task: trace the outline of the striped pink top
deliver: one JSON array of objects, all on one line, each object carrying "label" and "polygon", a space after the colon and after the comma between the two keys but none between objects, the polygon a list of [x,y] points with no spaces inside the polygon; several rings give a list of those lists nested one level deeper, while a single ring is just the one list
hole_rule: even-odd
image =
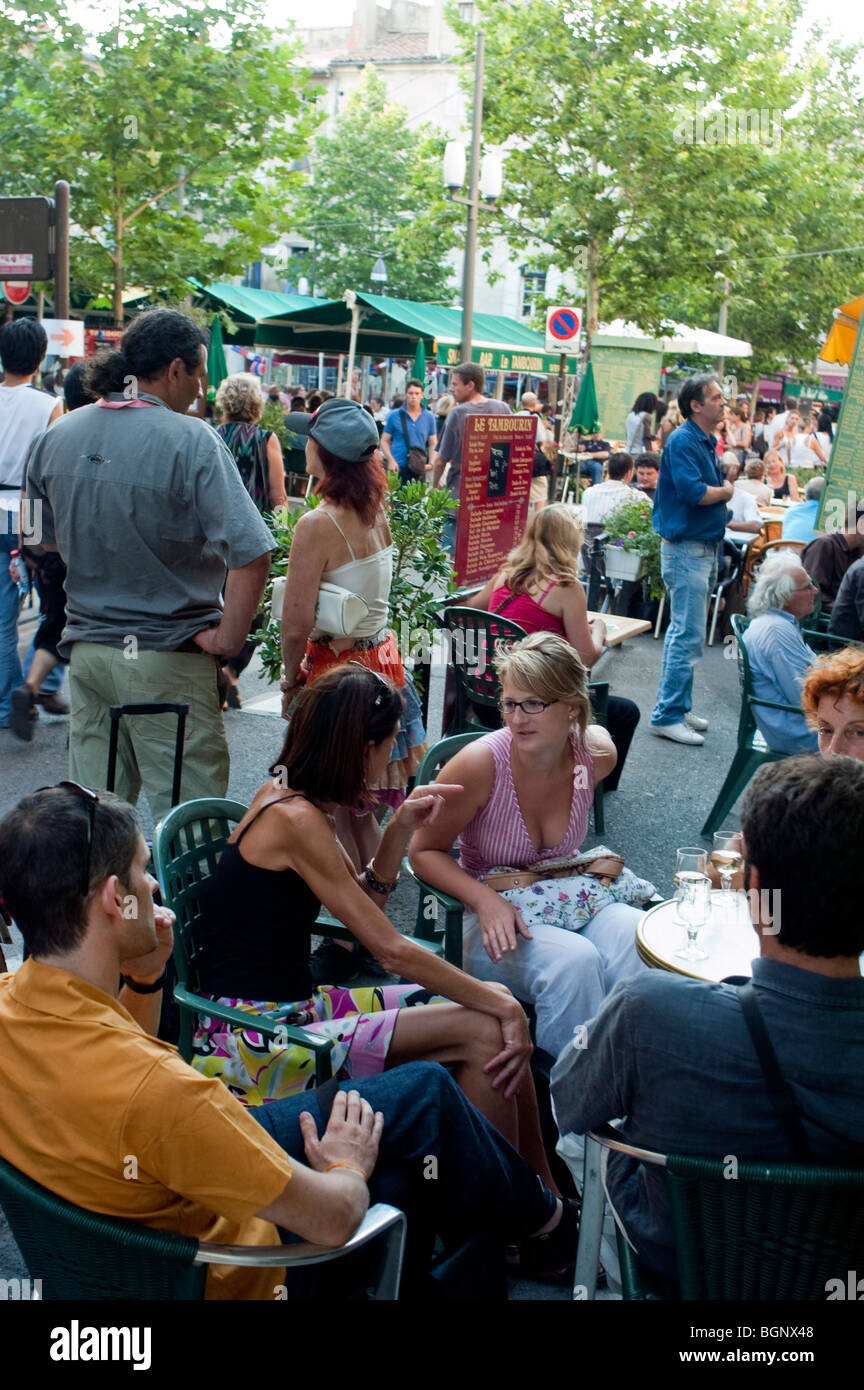
[{"label": "striped pink top", "polygon": [[[577,853],[585,837],[589,810],[593,799],[593,759],[584,744],[571,734],[574,764],[574,784],[569,823],[564,838],[554,847],[540,850],[532,843],[520,809],[511,771],[511,733],[505,728],[489,734],[477,741],[491,749],[495,765],[495,781],[488,801],[459,835],[460,866],[473,877],[478,878],[497,867],[523,868],[539,860],[556,858]],[[581,777],[576,774],[581,767],[586,771]]]}]

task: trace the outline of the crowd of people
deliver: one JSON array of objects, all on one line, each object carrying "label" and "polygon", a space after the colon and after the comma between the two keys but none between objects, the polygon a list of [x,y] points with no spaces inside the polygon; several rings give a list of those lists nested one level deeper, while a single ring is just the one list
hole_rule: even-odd
[{"label": "crowd of people", "polygon": [[[42,327],[24,319],[0,329],[0,424],[14,445],[1,455],[0,722],[27,738],[51,669],[69,665],[69,781],[28,793],[0,824],[0,894],[28,949],[23,965],[0,978],[0,1077],[6,1104],[0,1157],[80,1206],[209,1240],[273,1244],[281,1231],[334,1246],[352,1234],[371,1200],[392,1201],[409,1215],[404,1296],[423,1297],[435,1257],[481,1241],[483,1266],[503,1281],[505,1251],[526,1277],[559,1277],[573,1265],[580,1207],[552,1165],[531,1070],[533,1045],[548,1056],[557,1126],[563,1135],[619,1119],[628,1140],[664,1151],[789,1158],[788,1145],[743,1027],[736,988],[649,970],[636,951],[636,924],[656,888],[604,847],[583,853],[595,787],[616,790],[641,712],[632,700],[611,694],[603,728],[593,715],[589,673],[604,649],[605,623],[589,619],[579,557],[617,506],[638,494],[651,503],[671,615],[650,732],[686,744],[703,744],[708,721],[693,712],[692,692],[720,541],[728,526],[760,529],[759,494],[793,499],[798,434],[815,460],[833,426],[822,410],[809,431],[791,409],[770,422],[728,405],[714,376],[695,375],[668,407],[648,392],[633,402],[623,451],[595,432],[583,443],[591,477],[580,511],[546,499],[556,443],[536,396],[522,394],[521,409],[537,417],[532,511],[519,545],[467,604],[518,623],[528,635],[495,653],[499,715],[427,785],[412,786],[427,744],[420,702],[387,618],[393,561],[386,469],[458,492],[465,419],[511,409],[485,396],[485,372],[471,362],[453,370],[448,404],[434,415],[413,378],[397,407],[269,389],[319,501],[295,526],[281,610],[283,743],[205,885],[199,934],[203,995],[248,1015],[248,1026],[199,1015],[190,1067],[158,1032],[174,920],[158,902],[134,805],[143,789],[157,820],[170,808],[173,745],[161,716],[141,712],[120,727],[115,796],[104,791],[112,704],[187,703],[181,799],[225,797],[231,770],[222,709],[237,702],[275,543],[265,516],[287,503],[283,446],[261,419],[267,401],[250,375],[229,376],[216,393],[213,426],[188,413],[205,392],[206,338],[188,316],[156,309],[135,318],[114,350],[66,378],[67,412],[30,387],[46,349]],[[864,615],[859,537],[841,532],[765,558],[750,590],[746,644],[757,694],[788,706],[764,715],[764,738],[785,757],[754,777],[741,813],[747,886],[785,895],[780,932],[756,915],[754,981],[814,1162],[860,1162],[864,927],[850,907],[864,817],[864,651],[844,643],[818,658],[799,632],[823,577],[838,634]],[[663,1190],[636,1165],[610,1162],[609,1195],[638,1251],[675,1291],[674,1237]],[[386,913],[405,855],[422,884],[463,904],[462,969],[399,933]],[[335,1089],[317,1095],[306,1048],[261,1038],[255,1015],[272,1015],[332,1042]],[[27,677],[18,658],[19,552],[26,546],[43,605]],[[229,1267],[208,1279],[209,1298],[270,1298],[279,1272]],[[354,938],[310,949],[322,903]],[[370,962],[398,983],[355,983]],[[69,1055],[89,1058],[78,1086],[68,1086]],[[137,1180],[123,1176],[127,1153],[137,1156]],[[762,438],[765,460],[747,457]]]}]

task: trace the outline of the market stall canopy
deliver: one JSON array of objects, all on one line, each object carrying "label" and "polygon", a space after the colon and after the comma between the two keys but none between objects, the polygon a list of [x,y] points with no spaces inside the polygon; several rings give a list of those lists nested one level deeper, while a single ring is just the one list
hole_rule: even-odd
[{"label": "market stall canopy", "polygon": [[864,295],[840,306],[834,310],[834,321],[819,356],[819,361],[847,365],[851,362],[854,351],[858,328],[864,306]]},{"label": "market stall canopy", "polygon": [[205,286],[194,280],[190,281],[200,295],[228,309],[231,316],[238,324],[238,329],[231,340],[248,347],[258,345],[256,335],[258,323],[263,319],[269,319],[275,316],[288,316],[297,311],[316,307],[329,301],[308,296],[264,290],[222,282],[216,282]]},{"label": "market stall canopy", "polygon": [[[240,314],[255,315],[254,346],[284,351],[340,353],[349,351],[351,311],[342,300],[325,301],[217,284],[204,287],[204,292]],[[462,309],[357,292],[356,298],[361,315],[356,347],[357,354],[413,359],[422,340],[427,355],[436,355],[438,366],[451,367],[461,362]],[[544,336],[520,322],[501,316],[474,314],[472,359],[489,370],[503,370],[541,375],[558,372],[559,355],[546,353]],[[568,358],[567,371],[576,373],[578,358]],[[261,296],[275,302],[268,307]]]},{"label": "market stall canopy", "polygon": [[[694,328],[678,323],[666,325],[667,331],[651,342],[653,347],[659,346],[664,353],[695,353],[710,357],[748,357],[752,355],[751,343],[704,329]],[[622,341],[615,345],[624,345],[623,340],[633,340],[635,346],[643,345],[635,340],[646,340],[648,335],[635,324],[619,319],[608,325],[601,325],[598,336],[603,342],[614,338]]]}]

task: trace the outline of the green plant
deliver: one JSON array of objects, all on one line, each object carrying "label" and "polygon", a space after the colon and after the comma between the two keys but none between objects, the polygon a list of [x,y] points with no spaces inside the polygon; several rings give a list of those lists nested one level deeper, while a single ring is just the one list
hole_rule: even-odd
[{"label": "green plant", "polygon": [[[430,489],[421,479],[400,487],[395,474],[387,474],[390,493],[389,523],[393,540],[393,574],[389,602],[389,620],[405,657],[408,653],[412,635],[421,632],[427,635],[424,640],[413,638],[423,650],[428,650],[430,630],[437,627],[436,610],[442,600],[455,589],[450,558],[443,544],[444,522],[455,505],[446,489]],[[312,497],[301,510],[273,513],[266,518],[278,545],[272,556],[270,577],[258,611],[265,617],[265,626],[254,636],[265,672],[272,682],[278,680],[281,666],[280,623],[269,616],[274,579],[285,575],[295,526],[300,517],[318,504],[319,499]]]},{"label": "green plant", "polygon": [[260,428],[264,430],[270,430],[276,435],[283,453],[288,446],[287,441],[287,431],[285,425],[285,413],[284,409],[279,401],[268,400],[264,407],[260,421]]},{"label": "green plant", "polygon": [[621,505],[604,520],[604,528],[611,544],[629,551],[635,551],[645,558],[647,569],[646,582],[649,588],[649,597],[660,598],[663,592],[660,561],[661,538],[654,529],[652,519],[652,505],[649,499],[642,494],[634,493],[634,499]]}]

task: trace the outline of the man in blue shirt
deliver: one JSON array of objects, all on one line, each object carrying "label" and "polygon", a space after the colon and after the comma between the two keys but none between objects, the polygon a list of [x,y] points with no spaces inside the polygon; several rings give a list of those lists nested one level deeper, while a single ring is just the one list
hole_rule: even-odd
[{"label": "man in blue shirt", "polygon": [[816,536],[815,523],[821,497],[825,484],[825,476],[810,478],[805,488],[805,500],[788,508],[782,523],[782,539],[800,541],[809,544]]},{"label": "man in blue shirt", "polygon": [[728,503],[733,493],[733,484],[724,481],[718,467],[714,429],[723,420],[725,404],[721,385],[712,374],[699,374],[686,381],[677,400],[685,422],[670,434],[663,451],[653,513],[653,527],[661,537],[661,572],[670,603],[671,620],[666,635],[657,697],[649,727],[652,733],[684,744],[701,745],[707,721],[692,714],[693,668],[702,651],[706,627],[708,601],[716,568],[717,550],[725,528]]},{"label": "man in blue shirt", "polygon": [[416,447],[425,450],[427,471],[431,466],[430,453],[437,447],[437,421],[432,412],[422,406],[424,385],[417,379],[410,379],[406,386],[404,405],[389,413],[381,440],[381,448],[391,470],[399,472],[400,484],[415,481],[420,476],[408,467],[409,450]]},{"label": "man in blue shirt", "polygon": [[792,705],[798,713],[755,705],[753,712],[760,731],[771,749],[783,753],[817,752],[817,735],[800,710],[800,693],[805,674],[817,657],[803,639],[797,621],[813,613],[816,587],[795,553],[782,550],[768,556],[757,572],[757,578],[748,598],[748,612],[751,619],[743,638],[751,669],[754,694],[757,698]]},{"label": "man in blue shirt", "polygon": [[[753,980],[759,1008],[815,1163],[860,1166],[864,1155],[864,987],[858,957],[864,946],[864,915],[860,910],[860,848],[864,834],[864,763],[851,758],[804,755],[762,766],[749,786],[741,816],[744,844],[744,885],[749,889],[760,958],[753,961]],[[653,969],[617,984],[577,1046],[564,1049],[552,1074],[552,1093],[560,1131],[581,1133],[614,1119],[623,1120],[622,1139],[659,1152],[784,1162],[792,1159],[791,1141],[780,1122],[742,1012],[736,985],[707,982]],[[628,1235],[642,1257],[674,1284],[676,1269],[673,1234],[662,1171],[613,1152],[607,1170],[608,1192]]]}]

